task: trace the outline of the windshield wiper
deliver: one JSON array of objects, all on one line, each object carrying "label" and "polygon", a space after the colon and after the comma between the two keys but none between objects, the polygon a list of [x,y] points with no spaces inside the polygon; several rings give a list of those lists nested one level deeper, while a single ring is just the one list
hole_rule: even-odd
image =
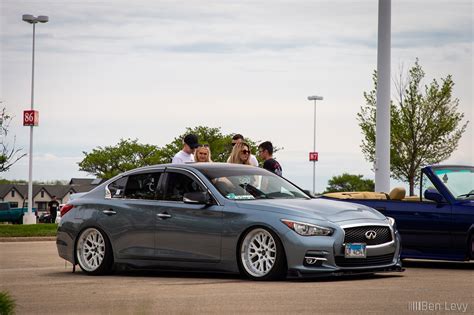
[{"label": "windshield wiper", "polygon": [[458,198],[461,197],[465,197],[474,196],[474,192],[470,192],[470,193],[459,195]]}]

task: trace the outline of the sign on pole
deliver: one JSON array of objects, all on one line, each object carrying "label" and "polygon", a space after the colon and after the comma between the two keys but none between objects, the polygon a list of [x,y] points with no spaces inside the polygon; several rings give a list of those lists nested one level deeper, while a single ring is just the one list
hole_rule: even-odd
[{"label": "sign on pole", "polygon": [[318,161],[318,152],[309,152],[309,161]]},{"label": "sign on pole", "polygon": [[23,125],[26,126],[38,126],[39,120],[39,112],[34,110],[25,110],[23,116]]}]

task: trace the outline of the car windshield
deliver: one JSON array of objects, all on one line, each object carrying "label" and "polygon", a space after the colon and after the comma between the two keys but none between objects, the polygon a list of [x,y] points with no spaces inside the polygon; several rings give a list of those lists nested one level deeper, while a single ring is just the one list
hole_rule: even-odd
[{"label": "car windshield", "polygon": [[284,179],[267,171],[254,167],[249,167],[243,173],[242,170],[229,170],[222,173],[202,171],[208,178],[222,195],[227,199],[240,200],[271,199],[293,199],[297,198],[306,199],[310,199],[303,191]]},{"label": "car windshield", "polygon": [[435,169],[434,172],[441,181],[447,188],[456,199],[474,199],[474,167],[453,167],[451,168],[447,168]]}]

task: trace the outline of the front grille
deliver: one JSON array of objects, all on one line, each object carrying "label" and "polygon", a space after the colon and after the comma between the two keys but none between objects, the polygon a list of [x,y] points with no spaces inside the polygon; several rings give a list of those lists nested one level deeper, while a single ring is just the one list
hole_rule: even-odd
[{"label": "front grille", "polygon": [[[377,245],[387,243],[392,241],[392,234],[390,228],[385,226],[357,226],[359,227],[344,228],[345,234],[344,243],[365,243],[368,245]],[[372,231],[376,233],[376,237],[373,239],[369,239],[365,236],[368,231]]]},{"label": "front grille", "polygon": [[393,261],[394,253],[389,254],[376,256],[370,256],[366,258],[346,258],[342,256],[336,256],[335,261],[336,265],[342,267],[358,267],[373,266],[390,264]]}]

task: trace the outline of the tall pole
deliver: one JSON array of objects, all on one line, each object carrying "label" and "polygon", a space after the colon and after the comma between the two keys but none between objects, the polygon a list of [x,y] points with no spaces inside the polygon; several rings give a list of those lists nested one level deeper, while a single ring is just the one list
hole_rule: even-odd
[{"label": "tall pole", "polygon": [[[33,162],[33,126],[30,126],[30,132],[29,155],[29,171],[28,194],[28,218],[33,216],[32,210],[33,198],[33,186],[32,182]],[[34,108],[34,74],[35,52],[35,23],[33,23],[33,33],[32,56],[32,77],[31,82],[32,80],[31,89],[31,110],[35,109]]]},{"label": "tall pole", "polygon": [[389,192],[390,188],[390,79],[391,57],[391,0],[379,0],[378,15],[378,36],[377,59],[377,75],[376,112],[376,145],[375,168],[375,190],[379,192]]},{"label": "tall pole", "polygon": [[[313,148],[313,152],[316,152],[316,98],[314,101],[314,135]],[[315,195],[315,180],[316,182],[315,173],[315,168],[316,162],[314,159],[313,164],[313,195]]]},{"label": "tall pole", "polygon": [[[29,170],[28,193],[28,209],[27,213],[23,217],[23,224],[36,224],[36,218],[33,212],[33,184],[32,180],[33,176],[33,126],[37,124],[37,116],[33,113],[33,121],[28,122],[31,124],[28,124],[26,118],[27,117],[24,113],[24,125],[30,126],[30,132],[29,155]],[[32,52],[32,67],[31,90],[31,103],[29,112],[33,112],[34,109],[34,91],[35,57],[35,33],[36,23],[47,23],[50,17],[41,15],[37,17],[29,14],[25,14],[21,17],[23,21],[33,25]]]}]

